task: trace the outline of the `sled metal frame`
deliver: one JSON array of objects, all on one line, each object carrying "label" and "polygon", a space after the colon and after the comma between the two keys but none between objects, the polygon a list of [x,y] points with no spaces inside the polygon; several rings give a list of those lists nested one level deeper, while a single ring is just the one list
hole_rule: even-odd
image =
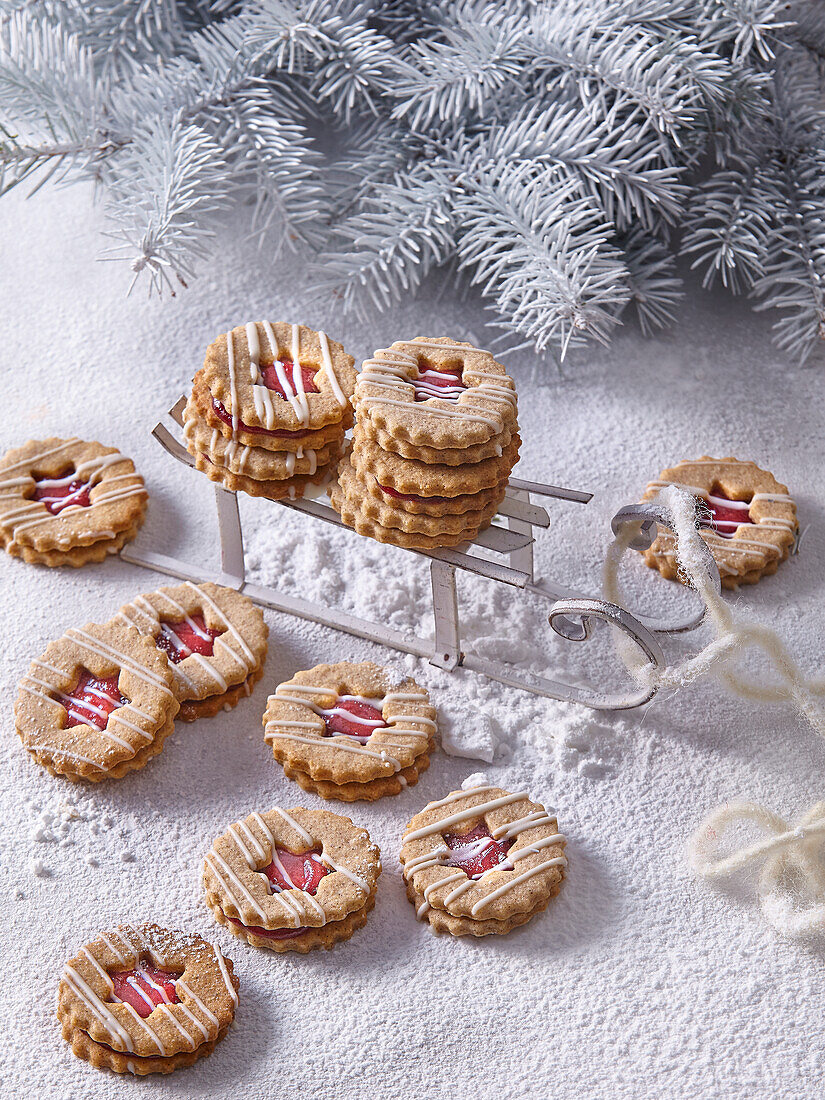
[{"label": "sled metal frame", "polygon": [[[303,618],[426,659],[448,672],[462,666],[502,683],[548,697],[579,703],[598,710],[621,710],[639,707],[651,699],[656,688],[635,688],[615,694],[519,672],[515,667],[462,649],[456,570],[466,571],[549,601],[548,622],[556,633],[569,641],[585,641],[590,635],[593,620],[606,622],[631,638],[655,668],[664,665],[664,656],[656,634],[688,631],[702,622],[704,608],[685,621],[673,623],[632,614],[625,609],[598,598],[590,598],[535,576],[533,551],[536,531],[550,527],[548,511],[533,498],[558,500],[586,505],[593,494],[512,477],[494,523],[470,542],[454,548],[405,551],[429,559],[432,589],[434,638],[415,637],[319,603],[247,581],[242,527],[236,492],[214,485],[221,550],[221,570],[210,571],[172,557],[128,544],[119,553],[123,560],[173,577],[198,583],[209,580],[242,592],[258,604]],[[612,520],[616,532],[625,524],[636,524],[632,546],[643,549],[653,543],[657,522],[667,523],[667,516],[651,504],[624,507]],[[271,503],[350,531],[330,505],[317,498],[304,498]],[[152,433],[167,453],[186,466],[196,468],[192,456],[164,423],[157,423]],[[172,422],[181,428],[186,398],[181,397],[168,413]],[[496,556],[492,559],[480,555],[476,549]]]}]

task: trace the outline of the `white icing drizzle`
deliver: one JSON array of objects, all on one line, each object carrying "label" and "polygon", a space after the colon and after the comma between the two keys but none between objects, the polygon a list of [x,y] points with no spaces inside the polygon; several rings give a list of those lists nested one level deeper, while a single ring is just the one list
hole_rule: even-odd
[{"label": "white icing drizzle", "polygon": [[215,947],[214,950],[218,963],[227,990],[236,1008],[239,1002],[237,994],[228,972],[225,958],[219,948]]},{"label": "white icing drizzle", "polygon": [[321,856],[322,861],[351,881],[362,890],[365,894],[369,894],[370,890],[369,885],[364,879],[352,872],[347,868],[335,862],[324,849]]},{"label": "white icing drizzle", "polygon": [[226,644],[223,634],[214,640],[216,645],[221,644],[249,673],[255,665],[255,659],[254,655],[241,634],[222,611],[217,603],[201,588],[190,581],[185,581],[187,585],[201,597],[204,602],[210,606],[216,617],[226,627],[226,633],[230,634],[237,642],[244,656],[243,660],[233,649]]},{"label": "white icing drizzle", "polygon": [[78,628],[70,628],[65,635],[87,650],[107,659],[116,661],[122,669],[126,670],[170,696],[175,696],[173,692],[159,675],[147,668],[140,666],[127,655]]},{"label": "white icing drizzle", "polygon": [[275,810],[298,834],[301,838],[303,842],[310,846],[314,846],[314,841],[311,835],[286,811],[276,806]]},{"label": "white icing drizzle", "polygon": [[166,1004],[162,1004],[157,1006],[156,1010],[166,1016],[173,1025],[187,1042],[192,1050],[196,1049],[197,1044],[193,1035],[185,1029],[172,1011],[170,1006]]},{"label": "white icing drizzle", "polygon": [[471,914],[474,916],[490,903],[517,885],[554,866],[565,866],[567,862],[566,856],[558,856],[544,862],[526,871],[505,883],[475,903],[471,908]]},{"label": "white icing drizzle", "polygon": [[117,1050],[134,1053],[134,1046],[128,1033],[122,1026],[106,1005],[73,967],[67,963],[64,972],[64,981],[80,1000],[84,1003],[103,1026]]},{"label": "white icing drizzle", "polygon": [[126,984],[138,994],[138,995],[150,1009],[150,1011],[154,1009],[155,1005],[154,1001],[151,998],[141,987],[135,976],[128,976],[126,979]]},{"label": "white icing drizzle", "polygon": [[114,987],[114,984],[110,976],[105,969],[101,966],[85,945],[80,951],[98,972],[101,977],[106,983],[111,993]]},{"label": "white icing drizzle", "polygon": [[[138,957],[138,953],[133,944],[123,933],[120,929],[116,929],[113,934],[117,936],[126,947],[129,953],[127,957],[137,965]],[[138,930],[131,927],[127,929],[141,944],[141,949],[145,950],[146,945],[144,940],[139,935]]]},{"label": "white icing drizzle", "polygon": [[53,745],[38,742],[34,747],[37,753],[47,753],[54,757],[61,756],[67,759],[86,764],[93,767],[98,770],[106,770],[105,767],[98,762],[78,753]]},{"label": "white icing drizzle", "polygon": [[99,938],[119,961],[124,965],[127,961],[127,960],[106,935],[100,933]]},{"label": "white icing drizzle", "polygon": [[[177,1007],[200,1031],[205,1041],[210,1040],[210,1031],[201,1023],[190,1009],[182,1002],[178,1002]],[[189,990],[191,996],[193,996]],[[179,981],[177,984],[180,985]]]},{"label": "white icing drizzle", "polygon": [[241,896],[246,898],[252,907],[260,916],[263,922],[267,919],[264,911],[248,890],[228,865],[216,851],[212,850],[206,855],[206,862],[217,878],[232,903],[238,908],[238,898],[227,883],[230,883],[240,891]]},{"label": "white icing drizzle", "polygon": [[[181,978],[176,981],[177,988],[182,990],[212,1024],[216,1030],[219,1029],[219,1021],[217,1017],[207,1006],[194,992],[189,985]],[[209,1038],[209,1033],[196,1018],[193,1016],[191,1017],[201,1030],[205,1038]]]},{"label": "white icing drizzle", "polygon": [[[369,756],[381,760],[388,766],[392,766],[395,771],[401,771],[401,763],[384,751],[377,752],[368,749],[347,739],[346,736],[323,738],[323,745],[340,750]],[[290,740],[300,743],[318,746],[319,738],[304,737],[296,734],[272,732],[275,728],[284,725],[278,721],[268,722],[265,728],[265,740]],[[400,749],[405,746],[396,746]]]},{"label": "white icing drizzle", "polygon": [[246,333],[249,357],[250,361],[250,379],[253,384],[257,382],[259,374],[260,344],[257,327],[257,323],[248,323],[246,326]]},{"label": "white icing drizzle", "polygon": [[[161,1056],[166,1057],[167,1052],[159,1036],[149,1024],[139,1014],[129,1002],[121,1002],[126,1010],[133,1018],[138,1025],[144,1029],[157,1048]],[[150,1003],[153,1009],[155,1007],[152,1001]]]},{"label": "white icing drizzle", "polygon": [[234,340],[232,331],[229,331],[226,336],[227,342],[227,354],[231,401],[231,428],[233,439],[237,434],[239,416],[237,392],[236,367],[235,357]]},{"label": "white icing drizzle", "polygon": [[340,384],[334,369],[327,336],[323,331],[319,331],[318,334],[322,357],[323,368],[330,382],[330,385],[336,400],[341,407],[346,407],[347,403],[347,399],[341,388]]},{"label": "white icing drizzle", "polygon": [[[530,798],[525,792],[515,794],[508,794],[492,800],[478,804],[450,815],[433,823],[404,834],[404,841],[416,840],[439,833],[453,825],[465,820],[475,817],[481,817],[495,809]],[[457,798],[463,798],[484,790],[495,789],[487,787],[482,787],[456,793]],[[445,803],[448,800],[442,800],[442,803],[432,803],[429,808]]]}]

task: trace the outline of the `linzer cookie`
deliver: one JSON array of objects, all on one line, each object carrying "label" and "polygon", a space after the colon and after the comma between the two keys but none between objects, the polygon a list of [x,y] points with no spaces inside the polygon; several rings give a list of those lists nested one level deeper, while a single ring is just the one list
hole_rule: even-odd
[{"label": "linzer cookie", "polygon": [[328,811],[293,808],[288,811],[277,808],[264,813],[255,813],[229,827],[214,843],[205,860],[203,872],[206,900],[217,920],[249,944],[278,952],[295,951],[303,954],[320,947],[327,949],[345,940],[366,923],[368,913],[374,907],[376,886],[381,872],[380,853],[365,830],[354,825],[351,820]]},{"label": "linzer cookie", "polygon": [[[796,505],[786,486],[778,482],[772,474],[759,468],[755,463],[731,458],[716,459],[704,456],[694,461],[683,461],[661,472],[660,478],[648,484],[643,500],[652,500],[664,486],[673,484],[684,488],[705,502],[707,511],[700,525],[700,534],[712,553],[725,588],[735,588],[741,583],[751,584],[776,571],[779,563],[787,558],[795,540],[798,527]],[[677,561],[675,536],[659,525],[657,539],[644,554],[647,564],[669,579],[680,580]]]},{"label": "linzer cookie", "polygon": [[454,936],[504,934],[542,912],[561,887],[567,862],[564,852],[566,838],[559,832],[555,814],[523,794],[514,794],[493,786],[481,786],[453,792],[439,801],[430,803],[410,821],[404,834],[400,857],[409,898],[419,919],[426,919],[435,930],[448,932]]},{"label": "linzer cookie", "polygon": [[135,628],[113,620],[103,625],[88,624],[82,629],[72,629],[48,646],[43,656],[35,661],[21,682],[15,708],[16,729],[27,751],[52,774],[95,782],[108,778],[119,778],[142,767],[161,751],[166,737],[171,733],[179,705],[170,664],[151,638],[142,636]]},{"label": "linzer cookie", "polygon": [[347,525],[376,540],[411,548],[428,549],[458,545],[472,540],[491,522],[506,492],[509,476],[519,452],[516,393],[512,380],[489,353],[445,338],[397,342],[364,363],[353,400],[358,418],[351,451],[343,456],[337,468],[336,481],[329,489],[330,501]]},{"label": "linzer cookie", "polygon": [[43,441],[31,441],[7,453],[0,461],[0,542],[9,553],[30,562],[54,566],[80,566],[92,561],[102,561],[134,537],[144,519],[148,497],[143,481],[131,460],[112,448],[74,438],[68,439],[51,438]]},{"label": "linzer cookie", "polygon": [[243,325],[217,338],[207,350],[204,368],[195,375],[192,392],[184,411],[184,438],[199,470],[228,489],[273,499],[296,498],[311,484],[323,482],[339,456],[345,432],[352,422],[351,400],[356,378],[353,358],[324,334],[295,324],[262,322]]},{"label": "linzer cookie", "polygon": [[197,934],[171,931],[149,923],[136,926],[122,925],[87,944],[66,965],[59,985],[57,1015],[63,1035],[75,1054],[99,1068],[142,1076],[153,1073],[169,1073],[209,1055],[232,1023],[238,1002],[238,984],[231,961]]},{"label": "linzer cookie", "polygon": [[179,718],[190,721],[228,709],[249,694],[261,676],[267,651],[268,630],[261,612],[249,598],[234,590],[207,582],[199,585],[187,582],[137,596],[122,608],[117,617],[151,638],[169,660],[180,704]]},{"label": "linzer cookie", "polygon": [[435,449],[462,449],[499,440],[503,448],[510,440],[502,438],[516,425],[517,400],[513,381],[490,353],[446,338],[432,339],[418,337],[411,341],[398,341],[365,362],[358,377],[354,401],[364,435],[374,432],[383,432],[387,449],[393,450],[390,439]]},{"label": "linzer cookie", "polygon": [[411,679],[394,682],[387,670],[374,664],[342,662],[296,673],[291,680],[279,685],[268,701],[263,720],[266,740],[288,777],[324,798],[344,801],[373,800],[414,785],[428,765],[437,730],[435,709],[430,703],[428,693]]}]

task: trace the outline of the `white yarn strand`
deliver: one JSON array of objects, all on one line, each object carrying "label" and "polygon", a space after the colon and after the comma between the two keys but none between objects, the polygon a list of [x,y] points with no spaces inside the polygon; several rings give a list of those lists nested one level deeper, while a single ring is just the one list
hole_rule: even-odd
[{"label": "white yarn strand", "polygon": [[[705,548],[696,524],[694,498],[682,489],[669,485],[656,496],[656,502],[668,510],[675,539],[675,552],[680,570],[705,604],[707,620],[716,631],[716,638],[698,653],[680,664],[658,668],[644,662],[638,648],[614,631],[615,646],[631,675],[643,686],[676,689],[713,673],[733,692],[745,698],[760,702],[791,701],[819,735],[825,737],[825,678],[808,676],[799,668],[780,637],[774,630],[747,617],[727,603],[716,590],[705,559]],[[618,565],[639,529],[636,524],[626,524],[608,548],[603,569],[603,588],[606,599],[623,607],[618,582]],[[777,673],[778,682],[771,685],[735,669],[732,663],[749,648],[761,650]]]},{"label": "white yarn strand", "polygon": [[[780,934],[790,937],[800,937],[825,931],[825,865],[820,858],[820,851],[825,840],[825,802],[817,802],[795,828],[773,812],[754,802],[740,801],[717,807],[704,820],[688,843],[688,864],[697,876],[710,881],[729,878],[741,871],[754,869],[762,862],[758,880],[758,897],[762,913],[770,925]],[[744,823],[757,824],[766,836],[725,856],[718,855],[722,836],[729,828]]]}]

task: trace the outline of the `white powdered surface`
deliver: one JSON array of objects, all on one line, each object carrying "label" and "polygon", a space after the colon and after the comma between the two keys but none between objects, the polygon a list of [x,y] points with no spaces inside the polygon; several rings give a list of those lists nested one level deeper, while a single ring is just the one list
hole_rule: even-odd
[{"label": "white powdered surface", "polygon": [[[23,752],[12,723],[15,685],[33,658],[68,626],[106,620],[125,600],[166,580],[117,560],[77,571],[40,569],[0,555],[1,673],[4,691],[2,888],[5,897],[3,1095],[33,1097],[338,1097],[775,1098],[821,1096],[825,1023],[819,1007],[825,971],[820,943],[783,942],[759,916],[751,881],[724,893],[693,881],[686,870],[684,842],[708,808],[733,796],[753,797],[792,819],[821,797],[825,747],[788,708],[740,702],[708,682],[623,716],[599,714],[498,686],[464,671],[452,675],[325,628],[269,612],[270,652],[262,684],[232,712],[175,729],[162,754],[137,775],[96,786],[74,786],[51,777]],[[324,328],[360,359],[396,338],[444,334],[487,342],[482,311],[436,283],[418,301],[362,324],[341,320],[335,302],[300,298],[301,262],[279,261],[231,239],[205,276],[175,299],[124,298],[127,269],[95,262],[101,218],[82,188],[1,202],[3,446],[61,433],[114,443],[134,457],[151,490],[150,516],[138,542],[199,563],[217,559],[212,490],[204,478],[175,464],[153,441],[149,430],[187,384],[213,335],[253,318],[289,319]],[[781,631],[808,672],[821,667],[825,644],[823,549],[823,367],[787,367],[770,345],[768,324],[741,305],[695,291],[676,330],[647,342],[629,324],[607,351],[577,352],[563,370],[533,381],[529,355],[508,357],[520,389],[523,476],[595,491],[589,507],[551,502],[552,527],[539,535],[539,571],[573,588],[596,595],[611,515],[665,465],[704,453],[757,459],[793,488],[807,530],[800,555],[738,598]],[[275,805],[322,805],[286,780],[262,740],[261,719],[267,693],[295,670],[346,658],[398,661],[430,688],[441,713],[444,744],[466,757],[438,754],[416,788],[371,805],[328,804],[366,826],[383,851],[384,873],[368,927],[331,952],[282,957],[247,947],[213,922],[201,899],[200,863],[212,839],[236,818]],[[95,1071],[71,1055],[54,1019],[55,995],[62,962],[101,928],[147,919],[205,934],[232,956],[242,985],[236,1024],[212,1057],[167,1079],[130,1080]],[[475,941],[432,937],[405,899],[397,858],[401,829],[418,808],[478,773],[555,807],[569,842],[569,878],[547,913],[506,937]],[[408,630],[427,631],[428,570],[415,556],[244,498],[250,560],[256,576]],[[465,577],[460,582],[467,634],[477,652],[513,660],[522,670],[621,682],[607,644],[569,644],[551,635],[543,609],[509,589]],[[648,607],[675,607],[684,594],[633,559],[624,572]],[[701,633],[665,643],[674,658],[702,641]]]}]

